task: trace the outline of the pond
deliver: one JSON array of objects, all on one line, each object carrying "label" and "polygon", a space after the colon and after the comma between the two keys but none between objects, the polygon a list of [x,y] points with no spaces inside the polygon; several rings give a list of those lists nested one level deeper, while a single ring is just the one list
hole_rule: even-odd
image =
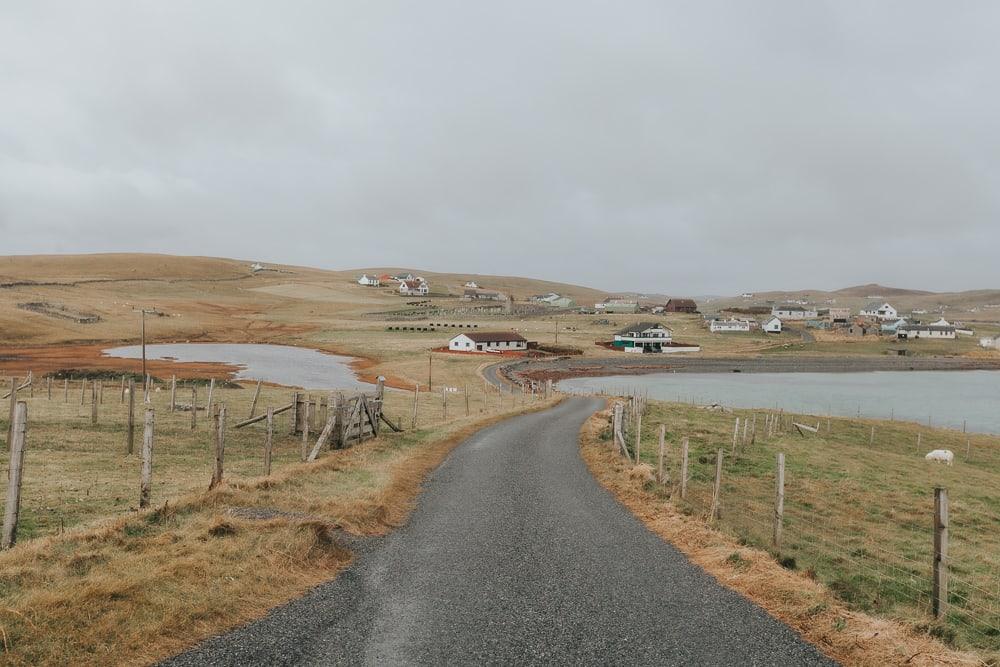
[{"label": "pond", "polygon": [[779,408],[789,412],[821,415],[852,416],[913,421],[925,423],[930,419],[933,426],[961,429],[965,420],[969,431],[1000,434],[1000,371],[928,371],[836,373],[663,373],[568,379],[558,382],[561,390],[574,393],[609,393],[648,392],[649,398],[704,404],[713,403],[742,408]]},{"label": "pond", "polygon": [[[311,389],[357,389],[371,386],[361,383],[350,364],[357,359],[352,357],[335,355],[308,348],[268,344],[240,344],[189,343],[185,344],[147,344],[146,349],[147,360],[172,360],[180,362],[217,362],[237,366],[236,379],[262,379],[266,382],[287,386]],[[113,357],[135,359],[141,358],[141,347],[137,345],[118,347],[104,350],[105,355]]]}]

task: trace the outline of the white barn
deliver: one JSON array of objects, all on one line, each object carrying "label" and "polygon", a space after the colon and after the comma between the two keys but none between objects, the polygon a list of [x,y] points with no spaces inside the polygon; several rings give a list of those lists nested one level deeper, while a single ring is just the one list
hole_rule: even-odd
[{"label": "white barn", "polygon": [[799,320],[814,319],[818,317],[818,312],[815,307],[805,307],[794,305],[773,306],[771,315],[777,317],[783,320]]},{"label": "white barn", "polygon": [[782,333],[782,321],[777,317],[773,316],[762,324],[762,330],[766,333]]},{"label": "white barn", "polygon": [[368,276],[367,274],[363,274],[357,281],[358,285],[373,287],[379,287],[381,283],[377,276]]},{"label": "white barn", "polygon": [[898,312],[892,305],[887,302],[871,302],[861,309],[860,316],[883,321],[894,321],[898,319]]},{"label": "white barn", "polygon": [[922,338],[931,339],[956,339],[956,333],[955,327],[951,326],[929,325],[921,324],[905,324],[897,327],[897,338],[902,339],[918,339]]},{"label": "white barn", "polygon": [[502,352],[527,350],[528,342],[522,335],[512,332],[472,332],[468,333],[460,333],[449,340],[449,351],[476,352]]},{"label": "white barn", "polygon": [[400,281],[399,290],[400,295],[427,295],[429,292],[429,286],[425,281],[409,280]]},{"label": "white barn", "polygon": [[749,320],[734,319],[725,320],[721,319],[713,319],[709,325],[710,332],[715,333],[742,332],[749,332],[751,328],[751,324]]}]

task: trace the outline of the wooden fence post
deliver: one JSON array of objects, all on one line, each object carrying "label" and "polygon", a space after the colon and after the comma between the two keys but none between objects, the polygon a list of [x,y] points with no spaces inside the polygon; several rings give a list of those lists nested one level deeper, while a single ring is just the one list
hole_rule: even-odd
[{"label": "wooden fence post", "polygon": [[443,420],[446,421],[448,417],[447,414],[447,387],[442,387],[442,396],[443,416]]},{"label": "wooden fence post", "polygon": [[418,402],[419,387],[419,383],[414,385],[413,400],[412,410],[411,425],[411,429],[415,429],[417,424]]},{"label": "wooden fence post", "polygon": [[785,454],[779,451],[776,456],[776,487],[774,520],[772,544],[775,550],[780,552],[782,539],[783,521],[784,490],[785,476]]},{"label": "wooden fence post", "polygon": [[226,421],[226,408],[225,403],[220,403],[218,412],[215,418],[215,426],[213,433],[215,456],[213,475],[210,483],[209,490],[211,490],[218,486],[223,480],[224,466],[225,431]]},{"label": "wooden fence post", "polygon": [[50,375],[47,379],[47,400],[52,401],[52,378]]},{"label": "wooden fence post", "polygon": [[197,401],[197,393],[196,386],[192,386],[191,391],[191,424],[190,426],[191,430],[195,430],[197,425],[197,414],[198,410]]},{"label": "wooden fence post", "polygon": [[469,396],[468,384],[465,384],[464,387],[466,416],[470,416],[471,412]]},{"label": "wooden fence post", "polygon": [[261,389],[262,378],[257,382],[254,394],[252,399],[249,416],[251,418],[255,416],[255,412],[257,405]]},{"label": "wooden fence post", "polygon": [[689,447],[689,441],[687,437],[684,437],[682,441],[681,473],[680,486],[680,497],[685,500],[687,493],[688,471]]},{"label": "wooden fence post", "polygon": [[947,489],[937,486],[934,490],[935,509],[934,524],[934,548],[932,602],[932,614],[937,619],[942,619],[946,615],[948,600],[948,544],[949,510]]},{"label": "wooden fence post", "polygon": [[661,423],[659,431],[659,445],[658,468],[658,480],[661,485],[665,483],[664,470],[665,438],[666,426]]},{"label": "wooden fence post", "polygon": [[736,417],[733,437],[732,446],[732,450],[735,455],[735,453],[739,434],[740,422],[740,418]]},{"label": "wooden fence post", "polygon": [[169,411],[173,413],[176,409],[176,387],[177,389],[176,375],[174,374],[171,378],[171,387],[170,404]]},{"label": "wooden fence post", "polygon": [[126,379],[125,375],[122,375],[121,378],[120,399],[120,403],[124,404],[125,400]]},{"label": "wooden fence post", "polygon": [[8,445],[13,442],[14,423],[16,412],[18,387],[19,387],[19,377],[12,377],[11,383],[9,411],[8,418],[8,422],[7,441]]},{"label": "wooden fence post", "polygon": [[721,492],[722,469],[724,452],[720,447],[717,451],[715,477],[713,488],[712,504],[710,514],[710,520],[714,521],[721,518],[720,498]]},{"label": "wooden fence post", "polygon": [[272,407],[268,407],[266,414],[266,432],[264,458],[264,472],[265,476],[270,476],[272,467],[273,435],[274,416]]},{"label": "wooden fence post", "polygon": [[635,465],[639,465],[640,461],[641,439],[641,428],[642,414],[641,409],[636,411],[636,422],[635,445]]},{"label": "wooden fence post", "polygon": [[300,459],[301,461],[305,461],[308,455],[308,443],[310,428],[310,414],[312,406],[311,400],[307,397],[305,401],[304,407],[301,444]]},{"label": "wooden fence post", "polygon": [[103,380],[101,380],[98,384],[98,403],[102,405],[103,405]]},{"label": "wooden fence post", "polygon": [[206,410],[207,415],[211,418],[212,416],[212,405],[215,382],[215,378],[211,378],[207,397]]},{"label": "wooden fence post", "polygon": [[69,380],[68,375],[64,380],[64,402],[68,404],[69,384]]},{"label": "wooden fence post", "polygon": [[2,530],[0,534],[0,549],[9,549],[15,544],[20,505],[20,498],[23,474],[24,451],[26,444],[27,418],[27,405],[24,401],[16,403],[12,428],[12,438],[10,442],[9,477]]},{"label": "wooden fence post", "polygon": [[87,384],[87,379],[83,378],[81,382],[81,395],[80,406],[85,405],[86,388]]},{"label": "wooden fence post", "polygon": [[95,426],[98,422],[98,415],[97,392],[96,383],[91,383],[91,424]]},{"label": "wooden fence post", "polygon": [[130,378],[129,383],[129,394],[127,418],[126,441],[126,452],[129,456],[133,453],[134,449],[135,404],[135,383],[134,378]]},{"label": "wooden fence post", "polygon": [[145,412],[143,440],[141,454],[141,474],[139,507],[144,508],[148,506],[150,501],[151,475],[152,473],[152,462],[154,438],[154,410],[148,407]]}]

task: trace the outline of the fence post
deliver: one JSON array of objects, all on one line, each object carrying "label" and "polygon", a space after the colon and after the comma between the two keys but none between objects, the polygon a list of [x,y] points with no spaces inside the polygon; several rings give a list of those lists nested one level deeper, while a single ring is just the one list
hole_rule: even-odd
[{"label": "fence post", "polygon": [[212,405],[215,382],[215,378],[211,378],[208,391],[206,407],[206,412],[211,419],[212,413]]},{"label": "fence post", "polygon": [[639,409],[636,416],[635,453],[634,451],[635,459],[635,463],[637,466],[640,462],[641,436],[641,429],[642,413]]},{"label": "fence post", "polygon": [[210,483],[209,490],[213,489],[221,483],[223,478],[225,437],[226,413],[225,403],[220,403],[218,413],[215,418],[216,426],[213,430],[213,435],[215,454],[215,461],[212,479]]},{"label": "fence post", "polygon": [[268,406],[266,414],[266,433],[264,457],[264,472],[265,476],[270,476],[272,465],[273,439],[273,408]]},{"label": "fence post", "polygon": [[130,378],[129,383],[129,396],[127,417],[126,440],[126,454],[131,455],[134,450],[135,402],[135,383],[134,378]]},{"label": "fence post", "polygon": [[191,391],[191,430],[195,430],[197,425],[197,413],[198,409],[197,402],[197,393],[196,386],[192,386]]},{"label": "fence post", "polygon": [[[68,375],[64,380],[64,402],[68,404],[69,384],[69,380]],[[123,396],[124,398],[124,393]]]},{"label": "fence post", "polygon": [[689,445],[689,439],[685,436],[682,441],[681,476],[680,497],[685,500],[687,493],[688,471]]},{"label": "fence post", "polygon": [[126,379],[125,375],[121,375],[120,399],[120,403],[124,404],[125,400]]},{"label": "fence post", "polygon": [[143,440],[141,454],[141,476],[139,506],[141,508],[148,507],[150,500],[150,494],[154,437],[154,410],[148,407],[145,412]]},{"label": "fence post", "polygon": [[19,377],[12,377],[11,383],[10,398],[8,421],[7,442],[10,443],[13,441],[14,422],[16,413],[17,399],[17,395],[19,383]]},{"label": "fence post", "polygon": [[91,424],[95,426],[98,422],[98,414],[97,393],[96,382],[91,384]]},{"label": "fence post", "polygon": [[875,433],[875,429],[874,424],[871,428],[870,435],[869,445],[871,448],[874,444]]},{"label": "fence post", "polygon": [[413,398],[412,412],[411,421],[411,430],[416,428],[417,422],[418,405],[419,383],[414,385]]},{"label": "fence post", "polygon": [[740,418],[736,416],[732,445],[732,450],[734,454],[736,450],[737,442],[739,436]]},{"label": "fence post", "polygon": [[466,416],[470,416],[471,413],[469,397],[468,384],[464,384],[464,394],[465,402]]},{"label": "fence post", "polygon": [[304,408],[301,445],[300,460],[305,461],[308,455],[308,443],[310,428],[310,414],[312,406],[311,400],[307,397]]},{"label": "fence post", "polygon": [[23,471],[24,450],[26,445],[27,415],[27,405],[24,401],[16,403],[12,425],[12,438],[10,442],[9,477],[2,530],[0,534],[0,549],[9,549],[15,544],[20,505],[20,499]]},{"label": "fence post", "polygon": [[52,401],[52,378],[50,375],[47,379],[47,400]]},{"label": "fence post", "polygon": [[173,413],[176,409],[176,375],[174,374],[171,378],[171,387],[170,404],[169,411]]},{"label": "fence post", "polygon": [[665,483],[664,472],[665,435],[666,428],[665,424],[661,424],[659,431],[659,445],[658,468],[658,479],[661,485]]},{"label": "fence post", "polygon": [[250,410],[249,418],[254,417],[261,389],[262,379],[258,379],[252,400]]},{"label": "fence post", "polygon": [[785,472],[785,454],[779,451],[776,456],[776,487],[773,537],[772,544],[775,550],[780,552],[782,539]]},{"label": "fence post", "polygon": [[721,516],[720,501],[722,470],[724,451],[720,447],[717,451],[715,476],[710,517],[712,521],[720,519]]},{"label": "fence post", "polygon": [[81,382],[81,397],[80,406],[85,405],[86,390],[87,382],[86,378],[83,378]]},{"label": "fence post", "polygon": [[103,380],[101,380],[98,384],[98,403],[102,405],[103,405]]},{"label": "fence post", "polygon": [[949,514],[947,489],[942,487],[935,487],[934,492],[935,505],[934,528],[934,549],[932,603],[932,613],[936,619],[943,619],[947,611],[948,589],[948,534]]},{"label": "fence post", "polygon": [[448,416],[447,411],[448,407],[447,402],[447,387],[442,387],[442,396],[443,416],[443,420],[447,420]]}]

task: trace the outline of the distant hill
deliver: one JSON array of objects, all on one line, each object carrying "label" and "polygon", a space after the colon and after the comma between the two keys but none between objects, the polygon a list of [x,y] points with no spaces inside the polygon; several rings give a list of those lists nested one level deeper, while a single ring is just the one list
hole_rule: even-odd
[{"label": "distant hill", "polygon": [[926,296],[935,294],[934,292],[882,286],[878,284],[868,284],[857,286],[844,288],[831,292],[831,294],[848,297],[855,297],[866,298],[870,296],[894,297],[907,296]]}]

